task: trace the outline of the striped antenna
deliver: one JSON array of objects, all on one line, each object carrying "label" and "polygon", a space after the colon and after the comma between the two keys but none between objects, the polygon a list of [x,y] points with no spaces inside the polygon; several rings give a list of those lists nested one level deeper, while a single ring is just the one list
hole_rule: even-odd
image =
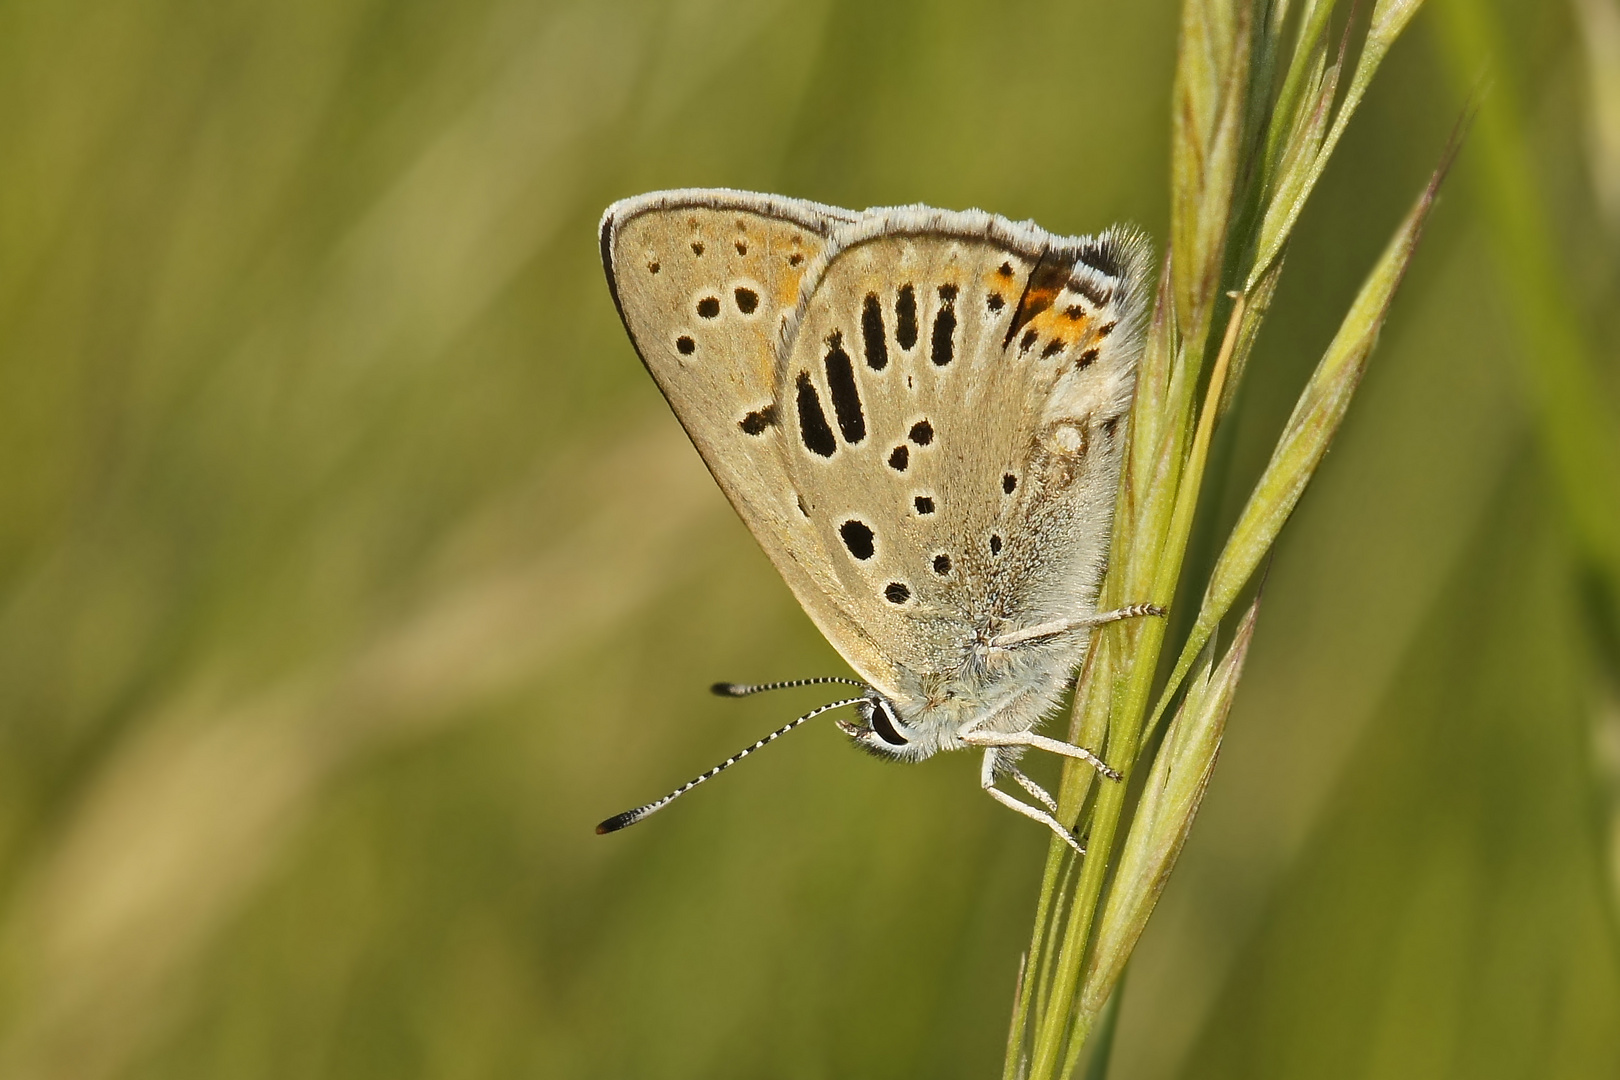
[{"label": "striped antenna", "polygon": [[658,811],[680,796],[734,764],[813,718],[834,709],[855,704],[865,699],[861,697],[854,697],[823,705],[784,725],[658,800],[604,820],[595,828],[598,835],[614,832],[633,824]]},{"label": "striped antenna", "polygon": [[729,697],[744,697],[763,692],[789,688],[833,683],[865,687],[865,683],[848,678],[828,676],[782,681],[764,684],[746,684],[719,682],[712,684],[711,691],[718,696]]}]

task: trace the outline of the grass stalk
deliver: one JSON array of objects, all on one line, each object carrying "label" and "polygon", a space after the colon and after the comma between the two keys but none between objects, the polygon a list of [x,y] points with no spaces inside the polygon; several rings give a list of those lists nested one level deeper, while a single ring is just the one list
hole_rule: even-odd
[{"label": "grass stalk", "polygon": [[[1311,0],[1292,13],[1284,0],[1266,4],[1258,18],[1245,0],[1185,0],[1173,103],[1171,237],[1142,361],[1102,603],[1172,605],[1200,504],[1212,438],[1239,381],[1277,285],[1294,225],[1382,60],[1420,6],[1420,0],[1381,0],[1375,5],[1344,100],[1334,105],[1349,44],[1348,30],[1333,63],[1327,57],[1332,0]],[[1345,414],[1455,147],[1456,141],[1367,280],[1278,440],[1273,459],[1219,558],[1173,676],[1149,714],[1168,625],[1164,619],[1132,620],[1102,628],[1077,685],[1070,738],[1099,747],[1127,781],[1099,784],[1090,769],[1065,762],[1059,801],[1062,820],[1086,823],[1087,855],[1074,861],[1058,840],[1050,846],[1009,1037],[1003,1080],[1043,1080],[1074,1075],[1091,1040],[1112,1020],[1127,962],[1190,830],[1214,764],[1259,610],[1251,603],[1223,657],[1214,652],[1220,625],[1297,503]],[[1199,666],[1164,739],[1158,742],[1139,790],[1130,780],[1153,732],[1196,660]],[[1227,301],[1224,333],[1206,379],[1204,363],[1211,321]],[[1106,1068],[1106,1053],[1093,1053],[1094,1068]],[[1281,55],[1293,17],[1292,51]]]}]

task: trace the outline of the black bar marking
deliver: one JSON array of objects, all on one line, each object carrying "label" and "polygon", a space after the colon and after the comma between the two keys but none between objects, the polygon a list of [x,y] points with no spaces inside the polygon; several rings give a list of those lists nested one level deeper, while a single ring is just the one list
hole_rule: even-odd
[{"label": "black bar marking", "polygon": [[886,336],[879,299],[875,293],[869,293],[865,298],[862,314],[862,329],[865,360],[869,368],[875,371],[884,370],[888,363]]},{"label": "black bar marking", "polygon": [[941,367],[950,363],[954,354],[954,333],[957,322],[954,306],[958,291],[957,285],[952,284],[940,286],[938,293],[941,303],[933,324],[931,343],[931,360],[934,365]]},{"label": "black bar marking", "polygon": [[827,340],[828,350],[824,359],[824,367],[837,421],[846,443],[854,445],[864,440],[867,432],[852,361],[842,346],[841,332],[834,332]]},{"label": "black bar marking", "polygon": [[1076,276],[1069,283],[1070,288],[1087,298],[1096,307],[1101,308],[1107,306],[1112,298],[1112,290],[1104,289],[1084,277]]},{"label": "black bar marking", "polygon": [[1048,250],[1043,253],[1026,282],[1025,287],[1003,341],[1004,348],[1010,343],[1020,330],[1038,315],[1050,308],[1067,283],[1071,272],[1070,266],[1057,263],[1055,254]]},{"label": "black bar marking", "polygon": [[801,439],[806,449],[822,457],[831,458],[836,451],[836,441],[823,411],[816,389],[807,372],[801,371],[797,378],[797,402]]},{"label": "black bar marking", "polygon": [[901,286],[898,291],[895,305],[896,323],[896,342],[904,350],[910,350],[917,344],[918,330],[915,290],[910,283]]}]

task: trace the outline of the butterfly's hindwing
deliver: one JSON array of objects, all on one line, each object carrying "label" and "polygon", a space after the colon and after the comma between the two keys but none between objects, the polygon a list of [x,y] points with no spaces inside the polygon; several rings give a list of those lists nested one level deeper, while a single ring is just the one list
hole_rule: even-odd
[{"label": "butterfly's hindwing", "polygon": [[789,478],[803,500],[840,585],[812,602],[837,607],[883,649],[907,686],[886,688],[904,696],[926,695],[976,662],[973,648],[998,632],[1090,613],[1101,575],[1140,337],[1142,299],[1132,281],[1144,252],[1128,234],[1066,242],[982,216],[876,210],[838,237],[810,282],[777,377]]}]

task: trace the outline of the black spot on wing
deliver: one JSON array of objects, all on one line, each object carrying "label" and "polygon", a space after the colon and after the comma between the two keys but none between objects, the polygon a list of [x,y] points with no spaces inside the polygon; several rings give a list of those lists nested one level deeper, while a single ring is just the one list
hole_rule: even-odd
[{"label": "black spot on wing", "polygon": [[775,425],[777,421],[776,406],[773,404],[747,414],[739,423],[741,430],[747,434],[755,436],[762,434],[770,427]]},{"label": "black spot on wing", "polygon": [[924,419],[914,423],[909,432],[909,437],[911,441],[919,446],[928,446],[934,439],[934,429],[928,420]]},{"label": "black spot on wing", "polygon": [[856,519],[848,519],[841,524],[839,530],[840,536],[846,548],[853,557],[863,561],[871,559],[875,552],[875,536],[872,529],[863,522]]},{"label": "black spot on wing", "polygon": [[936,512],[936,506],[933,498],[919,495],[915,497],[913,501],[916,512],[920,515],[930,515]]},{"label": "black spot on wing", "polygon": [[901,286],[897,293],[895,305],[896,325],[896,340],[901,349],[910,350],[916,345],[918,334],[917,309],[914,287],[908,283]]},{"label": "black spot on wing", "polygon": [[909,588],[902,582],[891,582],[886,585],[884,592],[886,599],[895,604],[903,604],[909,599],[911,594]]},{"label": "black spot on wing", "polygon": [[705,319],[713,319],[719,316],[720,308],[719,297],[709,296],[700,299],[696,306],[697,315]]},{"label": "black spot on wing", "polygon": [[888,362],[886,335],[880,303],[876,294],[870,293],[865,297],[861,318],[864,356],[868,367],[876,371],[884,370]]},{"label": "black spot on wing", "polygon": [[932,564],[935,573],[941,576],[949,575],[952,567],[952,563],[948,554],[941,553],[934,556]]},{"label": "black spot on wing", "polygon": [[759,300],[758,294],[754,290],[744,287],[739,287],[734,290],[734,298],[739,311],[744,314],[751,314],[757,309]]},{"label": "black spot on wing", "polygon": [[944,366],[950,363],[954,355],[954,333],[957,323],[955,304],[959,289],[953,283],[939,287],[938,293],[941,304],[934,321],[931,338],[931,361],[936,366]]},{"label": "black spot on wing", "polygon": [[841,333],[835,332],[827,340],[828,350],[824,358],[824,367],[837,421],[846,443],[857,444],[864,440],[866,433],[865,421],[851,359],[843,347]]},{"label": "black spot on wing", "polygon": [[837,449],[835,439],[822,407],[817,391],[807,372],[801,371],[797,378],[797,405],[801,439],[806,450],[823,457],[831,458]]},{"label": "black spot on wing", "polygon": [[909,464],[909,449],[904,443],[894,447],[888,458],[888,465],[897,472],[904,472]]}]

